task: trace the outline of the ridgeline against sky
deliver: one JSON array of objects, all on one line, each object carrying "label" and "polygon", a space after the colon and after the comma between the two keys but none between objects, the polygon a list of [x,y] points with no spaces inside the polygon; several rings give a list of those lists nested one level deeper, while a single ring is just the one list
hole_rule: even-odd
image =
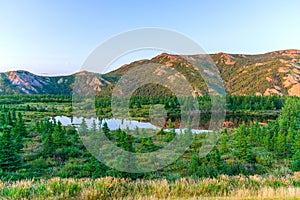
[{"label": "ridgeline against sky", "polygon": [[[171,2],[155,0],[149,1],[90,1],[86,2],[66,0],[62,1],[55,0],[51,1],[20,1],[14,0],[10,1],[0,0],[0,72],[20,69],[30,71],[37,74],[57,75],[74,73],[78,70],[90,52],[103,42],[113,36],[122,32],[143,27],[155,27],[169,29],[183,33],[201,45],[207,53],[219,52],[256,54],[281,49],[300,49],[300,15],[299,11],[300,1],[292,0],[287,2],[275,0],[271,1],[217,1],[184,1],[176,0]],[[144,58],[151,58],[160,52],[141,52],[121,61],[117,65]]]}]

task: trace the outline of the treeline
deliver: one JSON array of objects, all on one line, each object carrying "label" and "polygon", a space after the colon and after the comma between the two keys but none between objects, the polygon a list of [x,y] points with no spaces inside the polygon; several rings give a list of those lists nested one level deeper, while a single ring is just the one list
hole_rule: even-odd
[{"label": "treeline", "polygon": [[[101,118],[110,118],[112,115],[111,110],[112,102],[118,106],[123,105],[129,107],[129,113],[131,117],[136,118],[143,118],[147,120],[149,112],[149,108],[153,105],[161,104],[166,110],[168,119],[176,120],[181,117],[181,112],[184,107],[188,108],[192,106],[191,101],[192,97],[181,97],[180,99],[175,96],[154,96],[150,97],[142,96],[133,96],[129,99],[120,99],[113,97],[107,97],[99,96],[95,98],[95,107],[97,116]],[[221,99],[215,98],[214,111],[217,112],[219,111],[222,112],[226,110],[227,114],[236,115],[243,114],[252,115],[250,114],[257,115],[266,114],[274,116],[278,116],[278,111],[280,111],[284,104],[286,97],[276,96],[234,96],[228,95],[225,99]],[[211,97],[209,96],[204,96],[200,97],[197,97],[196,102],[198,102],[199,110],[203,115],[211,113],[212,106]],[[87,110],[92,107],[85,104],[83,109]]]},{"label": "treeline", "polygon": [[[240,111],[244,110],[257,111],[276,110],[280,110],[282,107],[286,98],[281,96],[238,96],[226,95],[226,106],[229,111]],[[175,96],[155,96],[151,97],[139,96],[132,96],[129,100],[129,108],[135,108],[139,109],[143,107],[143,105],[148,105],[161,104],[165,106],[165,109],[170,110],[176,111],[176,110],[180,109],[179,99]],[[196,97],[201,111],[208,112],[210,111],[212,105],[210,96],[204,96],[200,97]],[[111,97],[106,97],[100,96],[95,99],[95,107],[99,109],[104,108],[111,108]],[[113,101],[118,102],[117,98]],[[124,100],[118,100],[123,102]],[[181,98],[182,102],[184,102]]]},{"label": "treeline", "polygon": [[72,100],[72,96],[60,95],[0,95],[0,105],[20,104],[29,103],[35,103],[33,102],[40,103],[47,103],[51,102],[62,103],[71,102]]},{"label": "treeline", "polygon": [[[287,97],[275,96],[238,96],[226,95],[226,108],[228,112],[251,111],[257,112],[261,112],[273,110],[280,110],[282,107],[286,98]],[[72,96],[58,95],[1,95],[0,102],[0,109],[4,110],[10,106],[8,105],[18,105],[27,104],[26,107],[25,108],[21,106],[17,107],[25,111],[40,111],[39,108],[32,106],[34,105],[27,105],[31,103],[62,103],[71,105],[72,101],[85,101],[85,98],[79,99],[76,97],[74,100]],[[132,96],[129,100],[129,107],[133,116],[141,116],[141,113],[145,113],[142,109],[148,109],[152,105],[159,104],[163,105],[170,115],[178,115],[180,112],[181,106],[179,102],[184,102],[183,98],[179,100],[176,96],[168,95],[170,96],[165,96]],[[111,105],[112,101],[110,96],[96,96],[94,104],[96,109],[98,117],[110,116],[111,109]],[[196,97],[199,105],[199,110],[203,113],[209,113],[211,109],[211,96],[204,96],[200,97]],[[87,109],[90,103],[86,103]],[[115,98],[115,102],[119,100]],[[222,106],[220,109],[224,109]],[[189,101],[187,97],[187,102]]]},{"label": "treeline", "polygon": [[279,110],[283,107],[286,97],[276,96],[233,96],[229,95],[231,96],[227,96],[226,100],[227,104],[227,109],[230,110],[234,111],[239,110],[249,110],[256,111],[275,110]]},{"label": "treeline", "polygon": [[[234,110],[232,111],[241,110],[280,110],[282,107],[286,98],[285,96],[240,96],[226,95],[226,105],[228,110]],[[72,103],[72,96],[58,95],[1,95],[0,101],[0,105],[20,104],[29,103],[48,103],[52,102],[61,103]],[[144,105],[162,104],[166,106],[166,109],[176,108],[180,105],[177,96],[165,96],[131,96],[129,103],[130,108],[140,108]],[[110,108],[111,104],[111,96],[96,96],[95,101],[95,108]],[[196,97],[198,102],[201,110],[208,110],[211,106],[211,100],[210,96],[204,96],[200,97]]]}]

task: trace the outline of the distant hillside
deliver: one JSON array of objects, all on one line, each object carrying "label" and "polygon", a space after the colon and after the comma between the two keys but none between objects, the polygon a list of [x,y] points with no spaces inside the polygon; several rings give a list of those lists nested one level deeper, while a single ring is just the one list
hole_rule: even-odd
[{"label": "distant hillside", "polygon": [[101,87],[106,88],[111,84],[110,78],[104,79],[105,75],[103,77],[99,74],[92,73],[88,72],[80,72],[72,75],[66,76],[54,76],[56,77],[38,76],[26,71],[10,71],[12,72],[0,73],[0,94],[56,94],[71,95],[74,82],[76,78],[83,82],[81,90],[90,93],[94,93],[89,89],[92,88],[98,91],[102,90]]},{"label": "distant hillside", "polygon": [[[211,57],[219,69],[225,86],[228,93],[235,95],[291,95],[300,96],[300,50],[283,50],[257,55],[233,54],[220,53],[212,54]],[[87,72],[82,72],[67,76],[48,77],[44,76],[38,76],[25,71],[16,71],[0,73],[0,94],[71,94],[75,78],[82,82],[80,89],[84,92],[92,88],[99,93],[108,94],[112,89],[120,76],[128,71],[138,65],[150,63],[158,63],[163,65],[160,70],[151,73],[156,76],[162,76],[165,65],[181,73],[193,86],[195,95],[203,95],[207,93],[207,88],[200,74],[191,67],[190,61],[194,60],[200,57],[201,55],[184,56],[185,60],[180,56],[167,54],[163,53],[149,60],[141,60],[125,65],[114,71],[104,75]],[[148,86],[147,91],[160,92],[165,91],[154,89],[154,86]],[[167,77],[176,84],[176,79],[182,78],[182,76]],[[203,73],[210,73],[204,70]]]},{"label": "distant hillside", "polygon": [[9,94],[67,94],[71,92],[71,85],[74,80],[73,76],[67,76],[47,77],[35,75],[26,71],[10,71],[12,72],[0,73],[0,93]]},{"label": "distant hillside", "polygon": [[250,94],[257,95],[270,95],[274,94],[279,95],[295,95],[300,96],[300,50],[283,50],[281,51],[276,51],[264,54],[256,55],[230,54],[222,53],[211,55],[219,69],[222,75],[227,91],[234,95]]}]

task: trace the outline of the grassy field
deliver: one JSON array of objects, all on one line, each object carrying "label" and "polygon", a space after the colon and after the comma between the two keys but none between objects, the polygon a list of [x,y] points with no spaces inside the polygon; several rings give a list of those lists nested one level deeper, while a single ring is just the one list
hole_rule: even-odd
[{"label": "grassy field", "polygon": [[1,199],[91,199],[181,199],[300,199],[300,173],[284,177],[269,176],[265,177],[254,175],[256,176],[220,176],[216,178],[191,179],[185,178],[170,182],[164,179],[148,180],[138,180],[122,179],[110,177],[106,177],[97,179],[68,179],[54,178],[47,180],[23,180],[15,182],[0,182],[0,195]]}]

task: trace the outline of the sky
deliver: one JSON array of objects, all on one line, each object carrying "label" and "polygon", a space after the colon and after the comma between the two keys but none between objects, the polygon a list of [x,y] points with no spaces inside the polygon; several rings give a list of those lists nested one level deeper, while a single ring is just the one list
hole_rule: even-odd
[{"label": "sky", "polygon": [[[38,74],[47,75],[69,74],[80,71],[82,65],[91,52],[102,43],[117,34],[139,28],[154,27],[173,30],[188,36],[196,42],[208,53],[221,52],[255,54],[284,49],[300,49],[300,0],[294,0],[285,1],[279,0],[242,0],[238,1],[228,0],[221,1],[213,0],[174,0],[170,1],[156,0],[87,0],[83,1],[67,0],[18,0],[0,0],[0,71],[25,70]],[[128,57],[116,63],[120,64],[143,58],[149,58],[160,52],[145,52],[136,56]]]}]

